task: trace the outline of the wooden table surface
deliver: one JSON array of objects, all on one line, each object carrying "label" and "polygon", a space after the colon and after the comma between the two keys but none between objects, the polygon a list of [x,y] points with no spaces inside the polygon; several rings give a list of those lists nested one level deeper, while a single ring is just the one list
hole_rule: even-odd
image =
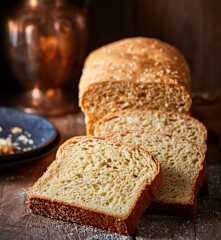
[{"label": "wooden table surface", "polygon": [[[34,215],[30,213],[25,204],[25,192],[42,174],[50,163],[54,158],[54,153],[50,153],[48,156],[35,161],[11,168],[5,169],[0,169],[0,240],[21,239],[32,239],[36,240],[45,239],[50,239],[54,240],[61,239],[75,239],[79,240],[84,239],[102,239],[106,240],[119,239],[135,239],[139,240],[150,239],[172,239],[176,240],[181,239],[208,240],[221,239],[221,156],[219,146],[219,135],[221,138],[221,96],[213,105],[198,105],[194,109],[194,114],[200,118],[207,126],[210,131],[209,148],[207,158],[208,176],[209,188],[208,193],[199,197],[198,212],[198,217],[194,220],[186,220],[177,217],[161,216],[144,214],[142,218],[136,234],[132,237],[120,236],[92,228],[50,219],[43,217]],[[75,135],[80,135],[84,134],[83,114],[78,113],[60,118],[51,119],[60,131],[63,140]]]}]

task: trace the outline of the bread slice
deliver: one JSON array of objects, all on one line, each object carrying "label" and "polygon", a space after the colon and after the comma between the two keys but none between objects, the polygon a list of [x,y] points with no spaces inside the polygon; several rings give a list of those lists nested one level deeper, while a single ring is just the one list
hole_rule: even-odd
[{"label": "bread slice", "polygon": [[151,187],[156,187],[158,183],[159,173],[159,162],[154,159],[148,152],[141,147],[135,146],[128,146],[117,143],[114,143],[98,138],[76,137],[70,139],[61,146],[57,153],[56,159],[51,165],[46,172],[34,185],[27,194],[29,206],[34,213],[50,217],[93,226],[123,234],[131,234],[135,231],[139,218],[142,213],[149,205],[152,199],[152,192]]},{"label": "bread slice", "polygon": [[122,143],[126,144],[141,145],[155,157],[160,161],[161,167],[161,175],[160,184],[157,189],[154,190],[155,199],[153,204],[155,212],[160,209],[161,213],[174,214],[184,216],[194,216],[196,213],[196,202],[198,190],[203,183],[205,171],[205,151],[201,148],[193,143],[176,138],[161,134],[157,134],[153,131],[139,130],[141,131],[130,131],[113,135],[107,138],[117,142],[121,141]]},{"label": "bread slice", "polygon": [[139,109],[144,107],[147,109],[151,108],[171,111],[188,112],[192,102],[189,89],[191,80],[189,68],[183,56],[178,50],[166,43],[155,39],[139,37],[124,39],[107,45],[92,52],[88,57],[85,63],[82,76],[80,82],[79,96],[80,100],[80,105],[86,116],[87,129],[90,130],[95,122],[107,114],[126,109]]},{"label": "bread slice", "polygon": [[104,136],[109,135],[115,133],[124,132],[128,130],[134,130],[138,129],[143,128],[147,131],[152,130],[156,130],[171,136],[185,139],[199,145],[205,145],[207,138],[207,131],[205,127],[201,122],[194,118],[186,114],[179,113],[175,112],[167,112],[155,110],[136,110],[132,111],[126,110],[117,113],[108,115],[96,123],[94,130],[92,133],[96,136]]}]

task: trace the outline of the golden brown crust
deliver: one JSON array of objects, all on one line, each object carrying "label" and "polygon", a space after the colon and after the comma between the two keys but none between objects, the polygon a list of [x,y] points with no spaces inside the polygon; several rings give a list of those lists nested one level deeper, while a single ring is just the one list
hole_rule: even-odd
[{"label": "golden brown crust", "polygon": [[49,217],[66,221],[74,222],[82,224],[97,227],[106,230],[115,232],[120,234],[131,235],[135,232],[140,217],[143,212],[152,201],[152,193],[149,186],[143,191],[142,191],[140,196],[136,204],[128,218],[123,219],[112,216],[102,213],[85,209],[67,204],[61,202],[53,201],[49,199],[36,196],[28,195],[28,205],[30,209],[31,209],[33,213]]},{"label": "golden brown crust", "polygon": [[[79,96],[80,106],[87,116],[89,126],[86,127],[91,128],[94,123],[107,113],[98,114],[96,109],[91,111],[90,107],[93,101],[90,97],[97,96],[97,91],[95,88],[103,89],[104,85],[110,83],[113,89],[118,88],[118,84],[130,84],[132,89],[135,89],[135,85],[140,85],[144,89],[152,89],[151,84],[158,84],[160,89],[165,89],[166,86],[172,89],[176,92],[178,87],[180,93],[179,100],[175,101],[171,104],[165,103],[169,106],[165,107],[163,103],[160,108],[168,110],[177,110],[179,111],[188,112],[192,103],[191,96],[189,91],[191,82],[190,72],[185,59],[181,53],[175,48],[166,43],[156,39],[138,37],[121,40],[107,45],[92,52],[88,57],[85,63],[84,68],[79,87]],[[133,108],[140,108],[140,106],[136,106]],[[115,112],[111,107],[110,111]],[[140,94],[138,90],[137,92],[138,96]],[[127,107],[132,109],[132,106]],[[159,108],[158,106],[154,108]]]},{"label": "golden brown crust", "polygon": [[[154,180],[151,184],[146,184],[141,190],[135,203],[132,207],[130,212],[128,216],[118,216],[110,215],[100,211],[101,212],[90,209],[87,209],[77,205],[68,204],[64,202],[60,201],[53,200],[46,197],[40,196],[34,194],[31,189],[27,193],[27,200],[29,208],[31,209],[33,213],[42,215],[53,218],[72,222],[76,222],[81,224],[94,226],[106,230],[116,232],[120,234],[124,234],[129,235],[134,233],[140,217],[144,210],[148,207],[151,202],[153,197],[151,187],[157,187],[158,181],[159,176],[160,178],[160,166],[159,162],[152,157],[152,158],[156,165],[157,169],[157,173]],[[82,136],[84,137],[75,137],[68,140],[60,147],[57,153],[57,158],[49,167],[50,169],[54,169],[58,161],[63,148],[67,144],[74,144],[82,139],[88,137]],[[38,186],[49,177],[47,171],[34,185],[32,188]],[[104,139],[102,138],[95,138],[98,139]],[[121,143],[115,143],[121,145]]]},{"label": "golden brown crust", "polygon": [[[112,75],[116,75],[116,67],[121,65],[121,69],[125,66],[125,73],[129,71],[131,67],[134,68],[131,74],[132,74],[134,78],[128,78],[128,80],[135,81],[139,81],[138,75],[146,69],[150,69],[154,73],[150,78],[140,79],[140,81],[154,82],[157,81],[171,81],[185,85],[186,87],[190,87],[191,82],[190,71],[187,62],[181,53],[174,47],[166,43],[156,39],[140,37],[135,37],[117,41],[113,43],[111,43],[96,50],[91,53],[86,60],[85,64],[85,68],[97,68],[100,66],[108,72],[112,73]],[[80,84],[80,95],[81,97],[90,84],[97,82],[107,80],[105,76],[102,78],[82,78]]]}]

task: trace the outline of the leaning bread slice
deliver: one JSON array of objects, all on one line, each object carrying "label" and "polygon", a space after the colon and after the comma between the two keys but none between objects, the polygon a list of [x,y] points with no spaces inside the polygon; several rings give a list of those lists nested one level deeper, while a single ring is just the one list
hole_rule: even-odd
[{"label": "leaning bread slice", "polygon": [[117,143],[116,144],[102,139],[81,137],[71,139],[66,142],[59,148],[56,159],[51,165],[46,172],[34,185],[28,193],[28,198],[29,206],[34,213],[44,215],[50,217],[93,226],[123,234],[131,234],[134,232],[140,216],[150,203],[152,199],[152,187],[156,187],[158,181],[159,169],[159,162],[155,160],[148,152],[141,147],[124,145]]},{"label": "leaning bread slice", "polygon": [[180,139],[157,133],[153,131],[146,132],[144,129],[139,131],[130,131],[113,135],[109,137],[112,141],[120,141],[125,144],[134,144],[138,145],[142,144],[144,148],[160,161],[161,167],[161,175],[160,184],[154,192],[155,200],[153,205],[155,213],[165,213],[174,215],[189,216],[194,216],[196,212],[196,200],[198,191],[203,182],[205,171],[205,154],[203,149],[190,142],[181,140]]},{"label": "leaning bread slice", "polygon": [[147,130],[157,130],[168,135],[185,139],[192,142],[196,144],[205,145],[207,137],[207,131],[205,127],[201,122],[194,118],[186,114],[179,113],[175,112],[167,112],[155,110],[133,110],[135,111],[128,110],[117,112],[118,113],[108,115],[96,123],[93,133],[96,136],[105,136],[114,133],[124,132],[128,130],[128,129],[133,130],[143,128]]},{"label": "leaning bread slice", "polygon": [[182,54],[174,47],[166,43],[156,39],[137,37],[133,37],[115,42],[102,47],[92,52],[86,60],[79,86],[79,98],[81,107],[86,116],[87,129],[89,134],[95,122],[109,113],[113,113],[120,110],[129,109],[152,108],[170,111],[189,112],[191,105],[190,84],[191,80],[189,68]]}]

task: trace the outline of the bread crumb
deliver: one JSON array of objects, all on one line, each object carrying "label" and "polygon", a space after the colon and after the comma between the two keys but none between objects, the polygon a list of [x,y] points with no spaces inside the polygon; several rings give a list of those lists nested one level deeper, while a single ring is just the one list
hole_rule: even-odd
[{"label": "bread crumb", "polygon": [[[31,134],[28,132],[23,130],[22,128],[15,126],[10,129],[10,132],[7,137],[1,138],[0,139],[0,154],[10,154],[14,153],[18,151],[20,152],[21,151],[25,152],[31,150],[33,150],[32,149],[34,145],[34,141],[31,137]],[[3,129],[0,125],[0,132],[4,130]],[[26,146],[21,146],[24,145]]]},{"label": "bread crumb", "polygon": [[0,154],[9,154],[14,153],[16,148],[15,147],[12,142],[10,138],[5,138],[7,139],[1,138],[0,139]]},{"label": "bread crumb", "polygon": [[21,142],[26,145],[27,144],[33,145],[33,143],[34,143],[32,139],[30,139],[24,135],[20,135],[17,140]]},{"label": "bread crumb", "polygon": [[22,128],[18,127],[14,127],[11,129],[11,133],[14,134],[19,134],[23,132]]}]

